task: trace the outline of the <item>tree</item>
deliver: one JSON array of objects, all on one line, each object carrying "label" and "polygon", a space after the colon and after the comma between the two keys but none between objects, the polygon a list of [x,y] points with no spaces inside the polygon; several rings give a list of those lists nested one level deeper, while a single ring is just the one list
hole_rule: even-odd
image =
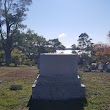
[{"label": "tree", "polygon": [[36,61],[36,58],[39,57],[40,53],[44,53],[48,51],[46,49],[48,45],[47,46],[47,41],[46,40],[43,36],[39,36],[37,33],[33,33],[35,32],[29,29],[26,33],[20,33],[19,38],[16,43],[17,45],[17,47],[21,48],[24,55],[26,55],[29,60],[30,58],[30,61]]},{"label": "tree", "polygon": [[92,41],[91,43],[92,39],[90,38],[89,38],[88,34],[84,33],[82,33],[79,37],[78,42],[78,46],[80,50],[90,51],[92,49],[93,45]]},{"label": "tree", "polygon": [[14,66],[18,66],[16,65],[21,64],[22,60],[22,51],[18,48],[14,48],[11,53],[13,54],[11,54],[12,58],[11,61],[12,59],[12,63],[14,63]]},{"label": "tree", "polygon": [[79,54],[74,50],[73,49],[71,53],[74,54]]},{"label": "tree", "polygon": [[4,51],[2,50],[0,50],[0,66],[2,66],[2,62],[3,64],[5,60],[4,55]]},{"label": "tree", "polygon": [[76,50],[77,48],[76,44],[74,44],[70,47],[72,47],[72,50]]},{"label": "tree", "polygon": [[92,39],[91,38],[90,39],[88,35],[89,34],[83,33],[79,36],[78,41],[78,47],[81,53],[80,59],[80,63],[83,67],[84,66],[91,63],[92,61],[93,48],[93,44],[95,43],[92,43]]},{"label": "tree", "polygon": [[110,31],[109,31],[107,36],[110,38]]},{"label": "tree", "polygon": [[106,62],[110,61],[110,46],[106,44],[97,44],[94,46],[94,50],[97,61],[101,61]]},{"label": "tree", "polygon": [[60,39],[51,39],[48,41],[48,45],[51,49],[52,47],[53,52],[56,52],[57,48],[59,50],[64,50],[65,48],[66,47],[62,45],[62,43],[58,40]]},{"label": "tree", "polygon": [[0,35],[2,43],[3,50],[5,51],[5,56],[6,64],[8,67],[11,62],[11,52],[13,47],[14,39],[15,35],[18,30],[19,29],[23,27],[25,27],[21,24],[24,19],[25,19],[26,15],[26,11],[28,11],[28,8],[27,7],[33,2],[30,0],[1,0],[0,3],[0,13],[1,11],[0,16]]}]

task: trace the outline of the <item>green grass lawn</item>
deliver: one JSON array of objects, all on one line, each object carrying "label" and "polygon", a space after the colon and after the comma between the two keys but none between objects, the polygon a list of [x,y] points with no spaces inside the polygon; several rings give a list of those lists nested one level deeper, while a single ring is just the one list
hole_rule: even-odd
[{"label": "green grass lawn", "polygon": [[80,72],[81,79],[82,81],[86,86],[86,96],[88,104],[87,108],[86,106],[84,110],[110,110],[110,73],[99,73],[101,72],[97,73],[93,72],[94,73],[86,73]]},{"label": "green grass lawn", "polygon": [[[0,80],[2,80],[2,86],[0,90],[0,110],[28,110],[28,108],[26,107],[30,97],[32,93],[32,84],[36,78],[37,74],[37,70],[36,67],[16,67],[18,68],[12,67],[8,68],[4,67],[2,68],[0,68]],[[21,84],[23,89],[22,90],[12,91],[9,89],[11,84],[12,85],[14,84]]]},{"label": "green grass lawn", "polygon": [[[0,67],[0,80],[2,80],[2,86],[0,89],[0,110],[28,110],[27,105],[27,104],[32,93],[32,85],[37,76],[38,70],[37,71],[36,67],[12,67],[8,68],[4,67]],[[79,72],[79,73],[81,77],[82,82],[86,85],[86,95],[88,103],[88,106],[84,108],[86,109],[84,110],[110,110],[110,73],[87,73]],[[9,89],[11,84],[12,85],[14,84],[21,84],[23,89],[22,90],[12,91]]]}]

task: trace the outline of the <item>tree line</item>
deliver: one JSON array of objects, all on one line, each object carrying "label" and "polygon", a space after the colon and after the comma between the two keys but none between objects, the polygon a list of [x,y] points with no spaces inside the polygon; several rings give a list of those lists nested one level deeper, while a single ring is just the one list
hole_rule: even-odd
[{"label": "tree line", "polygon": [[[46,40],[43,36],[39,36],[38,34],[33,32],[33,31],[29,29],[27,32],[22,32],[18,31],[20,30],[16,31],[16,36],[14,37],[12,47],[10,48],[11,50],[11,58],[10,55],[10,53],[8,59],[7,58],[5,54],[6,54],[1,42],[3,41],[1,39],[0,42],[0,46],[1,44],[0,49],[1,47],[0,54],[0,60],[1,64],[4,63],[8,66],[13,62],[16,67],[19,63],[19,65],[30,65],[35,64],[37,60],[39,57],[40,53],[52,53],[56,52],[57,49],[61,49],[61,50],[65,49],[65,45],[64,47],[61,42],[56,38],[57,39],[52,39]],[[9,60],[9,58],[10,58],[10,61],[7,65],[7,60]]]},{"label": "tree line", "polygon": [[0,65],[2,65],[2,63],[5,63],[7,67],[8,66],[12,63],[14,63],[16,67],[17,63],[18,64],[33,62],[35,63],[35,59],[39,56],[40,53],[45,52],[55,52],[57,48],[58,49],[63,49],[65,48],[62,44],[58,39],[51,39],[47,41],[43,36],[40,36],[36,33],[29,29],[27,32],[23,32],[22,30],[27,27],[21,23],[23,22],[21,21],[25,20],[26,16],[26,12],[30,9],[28,7],[31,5],[32,1],[33,0],[0,0]]},{"label": "tree line", "polygon": [[[61,50],[65,49],[65,46],[60,42],[58,38],[54,39],[46,40],[46,38],[42,36],[40,36],[36,33],[30,29],[29,29],[25,32],[22,31],[26,28],[26,25],[22,24],[22,20],[23,22],[26,18],[26,13],[29,9],[30,4],[31,6],[32,0],[0,0],[0,66],[4,64],[7,66],[10,66],[11,62],[12,64],[13,62],[16,67],[19,63],[20,65],[24,64],[28,64],[27,65],[31,64],[35,64],[41,52],[42,53],[52,53],[56,51],[57,49],[61,49]],[[110,46],[106,44],[94,44],[92,41],[92,40],[87,33],[81,33],[81,34],[78,38],[78,45],[74,44],[71,46],[73,51],[72,52],[72,53],[76,53],[75,49],[76,50],[80,50],[78,51],[81,52],[80,63],[83,64],[105,60],[103,61],[107,61],[110,57]],[[110,39],[110,31],[108,35]]]},{"label": "tree line", "polygon": [[[80,58],[79,65],[83,66],[90,65],[92,63],[96,63],[101,62],[105,64],[105,63],[110,62],[110,45],[106,43],[93,43],[92,40],[87,33],[81,33],[80,37],[79,35],[77,42],[78,40],[78,45],[74,44],[71,46],[73,50],[72,53],[76,53],[75,49],[76,50],[80,50],[77,52],[80,53]],[[108,34],[108,39],[110,39],[110,31]]]}]

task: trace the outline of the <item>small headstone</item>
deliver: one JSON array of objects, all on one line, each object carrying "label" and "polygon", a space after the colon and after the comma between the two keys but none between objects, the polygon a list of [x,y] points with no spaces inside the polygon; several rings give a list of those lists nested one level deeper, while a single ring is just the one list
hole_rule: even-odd
[{"label": "small headstone", "polygon": [[0,79],[0,89],[2,85],[2,81]]},{"label": "small headstone", "polygon": [[110,61],[107,66],[108,69],[110,69]]},{"label": "small headstone", "polygon": [[110,72],[110,62],[107,62],[106,65],[106,72]]},{"label": "small headstone", "polygon": [[98,67],[97,63],[92,63],[90,67],[91,67],[91,70],[96,70],[98,68],[97,65]]},{"label": "small headstone", "polygon": [[103,69],[104,65],[101,61],[98,65],[98,70],[101,72],[103,72]]},{"label": "small headstone", "polygon": [[10,90],[22,90],[22,85],[11,85],[10,88]]},{"label": "small headstone", "polygon": [[87,67],[84,67],[83,71],[86,72],[91,72],[91,69],[89,65],[85,66]]}]

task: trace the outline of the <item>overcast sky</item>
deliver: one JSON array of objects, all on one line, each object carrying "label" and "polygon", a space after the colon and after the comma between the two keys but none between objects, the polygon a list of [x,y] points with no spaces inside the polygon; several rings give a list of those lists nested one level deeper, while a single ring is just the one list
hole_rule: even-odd
[{"label": "overcast sky", "polygon": [[73,43],[77,44],[77,40],[79,35],[82,33],[86,32],[93,40],[93,42],[97,43],[98,42],[107,42],[107,34],[110,29],[110,0],[33,0],[33,2],[29,9],[29,12],[26,14],[28,15],[26,21],[25,19],[24,24],[26,24],[28,28],[32,29],[36,34],[44,36],[47,40],[50,39],[59,38],[59,39],[66,47],[70,47]]}]

